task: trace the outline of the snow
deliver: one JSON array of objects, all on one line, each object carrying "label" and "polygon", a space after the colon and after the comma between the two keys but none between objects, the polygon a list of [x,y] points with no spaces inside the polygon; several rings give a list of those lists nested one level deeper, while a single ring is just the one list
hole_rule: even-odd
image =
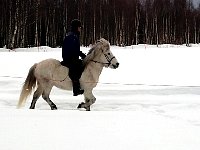
[{"label": "snow", "polygon": [[[199,150],[200,143],[200,72],[198,68],[200,61],[200,45],[191,45],[191,47],[187,47],[183,45],[170,45],[166,44],[158,47],[150,45],[144,45],[124,47],[120,47],[112,46],[111,49],[121,65],[115,70],[105,68],[101,74],[99,84],[94,90],[94,94],[97,99],[96,103],[92,107],[90,112],[82,111],[76,109],[77,105],[83,100],[83,96],[73,97],[71,91],[64,91],[53,87],[51,94],[51,99],[57,105],[58,110],[52,111],[46,102],[40,98],[37,103],[35,110],[29,110],[32,96],[27,100],[25,108],[21,109],[15,109],[17,104],[22,85],[30,67],[35,63],[47,58],[55,58],[61,60],[61,48],[56,48],[44,47],[24,49],[20,48],[10,52],[6,49],[0,48],[0,66],[1,70],[0,75],[0,149],[5,150],[67,150],[130,150],[134,149],[139,150]],[[90,48],[82,47],[83,52],[87,52]]]}]

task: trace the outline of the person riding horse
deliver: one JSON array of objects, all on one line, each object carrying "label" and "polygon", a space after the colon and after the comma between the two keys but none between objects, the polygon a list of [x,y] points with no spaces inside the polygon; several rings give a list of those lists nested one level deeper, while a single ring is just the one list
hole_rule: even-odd
[{"label": "person riding horse", "polygon": [[81,57],[83,60],[86,56],[80,49],[80,40],[79,40],[81,29],[82,28],[81,21],[77,19],[73,19],[71,23],[71,29],[67,36],[65,38],[63,44],[62,50],[62,54],[63,62],[62,60],[61,64],[69,68],[69,76],[72,81],[73,89],[73,95],[76,96],[84,93],[84,90],[81,89],[79,80],[83,71],[84,67],[83,68],[82,60],[78,58]]}]

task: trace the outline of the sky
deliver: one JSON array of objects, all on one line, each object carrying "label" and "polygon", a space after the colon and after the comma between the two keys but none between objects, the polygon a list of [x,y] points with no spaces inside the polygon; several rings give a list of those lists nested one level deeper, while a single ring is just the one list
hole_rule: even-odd
[{"label": "sky", "polygon": [[200,1],[200,0],[193,0],[194,6],[197,7],[199,5]]}]

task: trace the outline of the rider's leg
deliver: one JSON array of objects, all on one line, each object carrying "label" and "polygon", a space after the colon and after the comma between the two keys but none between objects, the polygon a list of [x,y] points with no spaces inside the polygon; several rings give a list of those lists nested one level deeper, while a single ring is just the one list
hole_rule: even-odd
[{"label": "rider's leg", "polygon": [[84,93],[84,89],[83,91],[80,87],[80,83],[79,80],[81,76],[82,72],[82,65],[81,63],[77,61],[77,62],[70,65],[69,70],[69,77],[71,78],[73,86],[73,95],[76,96]]}]

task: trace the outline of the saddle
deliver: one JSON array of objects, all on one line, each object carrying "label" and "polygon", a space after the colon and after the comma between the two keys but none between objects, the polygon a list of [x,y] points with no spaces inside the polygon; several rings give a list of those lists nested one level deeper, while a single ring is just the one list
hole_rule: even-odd
[{"label": "saddle", "polygon": [[84,67],[85,68],[82,63],[82,60],[75,60],[77,61],[72,62],[74,61],[70,62],[66,62],[62,61],[60,62],[62,66],[69,68],[69,77],[73,80],[79,80],[83,71],[84,71]]},{"label": "saddle", "polygon": [[69,68],[69,63],[67,63],[63,61],[61,61],[60,64],[65,67]]}]

